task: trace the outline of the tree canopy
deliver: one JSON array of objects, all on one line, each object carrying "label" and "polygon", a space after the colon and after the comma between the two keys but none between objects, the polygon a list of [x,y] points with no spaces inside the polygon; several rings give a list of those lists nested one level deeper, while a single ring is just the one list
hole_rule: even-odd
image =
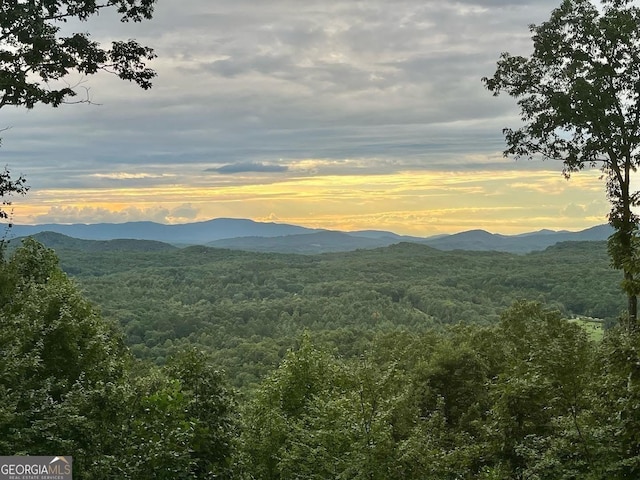
[{"label": "tree canopy", "polygon": [[[347,356],[311,330],[299,336],[296,343],[257,385],[236,395],[214,358],[193,341],[169,356],[163,367],[141,362],[130,356],[116,324],[104,320],[59,267],[56,253],[31,239],[0,260],[0,455],[48,455],[52,451],[72,454],[76,478],[169,479],[179,478],[268,479],[326,478],[373,479],[585,479],[589,480],[638,478],[640,471],[639,413],[640,333],[612,327],[601,340],[594,341],[579,323],[566,320],[559,311],[526,301],[516,302],[490,325],[458,325],[442,329],[379,329],[375,335],[351,339],[359,353]],[[367,313],[351,312],[357,321],[367,323]],[[173,281],[192,283],[173,270]],[[342,261],[347,277],[354,274],[350,263]],[[218,269],[217,276],[227,276],[226,269]],[[235,352],[246,346],[236,341]]]},{"label": "tree canopy", "polygon": [[[109,47],[103,47],[86,32],[66,34],[61,27],[71,21],[86,21],[106,9],[116,10],[123,22],[138,22],[152,17],[156,0],[27,0],[3,0],[0,4],[0,108],[7,106],[31,108],[38,104],[46,104],[56,107],[65,102],[90,103],[89,96],[78,100],[77,84],[68,81],[69,74],[77,74],[82,78],[103,71],[113,73],[122,79],[134,82],[144,89],[150,88],[156,73],[144,64],[155,57],[153,50],[130,39],[125,41],[113,41]],[[8,169],[0,174],[0,197],[4,206],[8,205],[13,195],[26,193],[27,189],[23,175],[13,180]],[[0,208],[0,218],[8,218],[6,210]]]},{"label": "tree canopy", "polygon": [[193,348],[177,352],[162,369],[139,364],[131,358],[117,326],[103,319],[60,268],[55,253],[32,239],[26,240],[8,259],[0,258],[0,455],[45,455],[63,450],[74,457],[74,474],[79,478],[157,479],[162,478],[230,478],[234,465],[237,416],[233,391],[228,388],[222,374],[214,367],[209,356]]},{"label": "tree canopy", "polygon": [[538,26],[531,26],[534,52],[528,57],[502,53],[493,77],[483,79],[486,87],[496,95],[505,92],[516,99],[521,112],[522,127],[504,129],[507,145],[504,155],[528,158],[538,157],[562,161],[566,177],[587,167],[600,167],[606,179],[606,190],[612,206],[609,221],[616,231],[609,241],[609,248],[613,265],[624,272],[623,286],[628,296],[629,317],[635,322],[637,315],[637,297],[640,287],[635,259],[638,253],[638,218],[631,209],[639,203],[639,193],[632,191],[631,176],[640,164],[640,10],[629,0],[603,0],[601,9],[588,0],[564,0],[547,21]]},{"label": "tree canopy", "polygon": [[145,66],[144,61],[154,58],[153,50],[132,40],[112,42],[110,48],[105,48],[91,38],[89,33],[61,34],[61,25],[72,19],[85,21],[107,8],[116,8],[123,22],[138,21],[151,18],[156,0],[108,0],[100,4],[94,0],[33,0],[22,2],[13,0],[0,3],[0,107],[11,105],[32,108],[39,103],[49,104],[55,107],[78,93],[70,85],[63,83],[57,86],[51,84],[73,73],[90,76],[101,70],[116,73],[121,79],[133,81],[145,89],[150,88],[155,72]]}]

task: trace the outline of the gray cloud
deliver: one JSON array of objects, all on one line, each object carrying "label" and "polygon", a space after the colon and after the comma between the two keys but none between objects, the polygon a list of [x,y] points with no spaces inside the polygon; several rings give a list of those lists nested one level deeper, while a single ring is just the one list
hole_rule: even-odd
[{"label": "gray cloud", "polygon": [[198,209],[189,204],[184,204],[173,209],[169,209],[161,207],[144,208],[140,208],[133,206],[129,206],[117,212],[105,208],[87,207],[75,207],[55,206],[51,207],[47,213],[36,217],[37,223],[85,223],[88,218],[92,219],[92,223],[108,222],[109,223],[122,223],[130,221],[136,221],[142,218],[152,221],[160,223],[186,222],[194,220],[198,214]]},{"label": "gray cloud", "polygon": [[229,164],[219,167],[206,169],[205,172],[215,172],[221,174],[250,173],[248,172],[263,173],[277,173],[286,172],[289,168],[285,166],[260,163],[236,163],[234,164]]},{"label": "gray cloud", "polygon": [[[101,186],[118,181],[136,184],[194,179],[213,162],[220,164],[211,173],[289,173],[289,166],[304,158],[333,159],[331,173],[352,173],[355,164],[339,160],[360,158],[363,171],[377,173],[410,167],[426,169],[487,167],[500,168],[494,157],[503,147],[501,129],[518,118],[512,100],[493,97],[481,86],[480,77],[491,74],[501,51],[526,52],[531,47],[527,25],[547,19],[557,0],[464,0],[453,2],[414,0],[347,2],[277,0],[269,1],[192,0],[188,2],[171,0],[158,3],[155,19],[144,24],[116,24],[112,15],[103,15],[80,28],[91,31],[97,40],[134,37],[155,48],[159,58],[152,64],[159,76],[152,91],[145,92],[104,74],[86,80],[93,99],[102,106],[64,106],[56,110],[39,106],[31,112],[3,109],[0,125],[14,127],[2,134],[1,160],[26,174],[34,188]],[[263,158],[280,158],[278,165],[264,164]]]}]

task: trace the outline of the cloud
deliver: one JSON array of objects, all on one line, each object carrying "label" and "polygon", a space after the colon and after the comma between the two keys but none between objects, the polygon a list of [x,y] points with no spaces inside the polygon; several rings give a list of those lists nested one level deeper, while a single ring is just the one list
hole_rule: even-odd
[{"label": "cloud", "polygon": [[171,210],[167,218],[171,223],[183,223],[197,219],[200,209],[189,203],[180,206]]},{"label": "cloud", "polygon": [[160,174],[142,173],[116,172],[109,173],[95,173],[89,174],[89,177],[100,179],[115,180],[119,181],[126,180],[143,180],[150,179],[155,180],[164,178],[171,175]]},{"label": "cloud", "polygon": [[[209,215],[265,217],[274,212],[281,218],[303,218],[295,201],[306,193],[297,191],[276,206],[270,206],[261,193],[280,183],[306,179],[336,183],[339,178],[392,176],[404,172],[447,172],[451,176],[490,171],[497,178],[508,169],[518,171],[521,184],[531,172],[556,168],[547,162],[513,162],[500,156],[505,144],[501,129],[520,121],[513,98],[493,98],[479,79],[493,73],[501,51],[527,55],[532,46],[528,24],[546,21],[558,0],[395,0],[335,1],[191,0],[187,2],[159,2],[153,21],[123,25],[107,12],[85,24],[65,26],[90,31],[96,41],[133,37],[155,49],[158,57],[151,65],[159,72],[153,88],[147,92],[105,73],[90,77],[86,83],[97,106],[37,107],[31,111],[3,109],[2,125],[14,127],[4,132],[0,155],[13,171],[24,173],[32,187],[26,202],[33,201],[40,219],[67,221],[117,221],[146,218],[169,223]],[[219,207],[206,195],[228,188],[246,188],[247,196]],[[523,186],[516,191],[538,206],[549,192]],[[397,195],[421,201],[437,188],[417,186]],[[332,190],[320,198],[339,201],[354,194],[348,187]],[[565,186],[559,178],[544,184],[561,193]],[[356,206],[369,205],[371,192],[365,190]],[[465,194],[488,189],[482,185],[470,185]],[[76,191],[82,191],[83,199],[68,207]],[[317,211],[309,202],[303,214]],[[184,198],[175,192],[195,192]]]},{"label": "cloud", "polygon": [[120,223],[145,220],[168,224],[173,223],[182,223],[191,221],[197,218],[199,210],[190,204],[184,204],[172,209],[161,206],[143,208],[131,206],[120,209],[115,208],[86,206],[81,207],[75,206],[53,206],[44,214],[35,217],[35,223],[58,223],[62,224],[85,223]]},{"label": "cloud", "polygon": [[208,172],[214,172],[222,174],[230,174],[254,172],[257,173],[277,173],[286,172],[289,168],[286,166],[269,164],[248,162],[246,163],[228,164],[221,167],[205,169]]},{"label": "cloud", "polygon": [[[406,142],[394,138],[403,125],[410,143],[421,149],[421,142],[438,124],[474,119],[491,119],[483,124],[481,135],[500,140],[503,123],[494,118],[514,110],[513,102],[492,98],[481,85],[480,76],[490,74],[502,49],[524,49],[529,43],[527,24],[546,18],[555,2],[478,2],[397,1],[333,2],[310,1],[301,6],[288,0],[244,3],[242,8],[232,2],[196,0],[177,8],[168,2],[158,5],[155,19],[141,24],[121,25],[108,16],[82,28],[94,29],[97,40],[119,36],[134,37],[155,47],[160,58],[154,63],[159,75],[152,90],[145,92],[109,76],[90,77],[91,92],[103,106],[68,106],[60,109],[38,108],[29,113],[9,111],[8,122],[16,125],[4,145],[21,153],[25,164],[35,165],[46,159],[58,163],[92,165],[107,162],[123,166],[143,165],[158,158],[190,164],[236,152],[237,158],[229,157],[229,163],[258,162],[269,152],[282,151],[288,157],[345,157],[372,156],[371,147],[376,156],[404,156]],[[468,130],[463,126],[451,125],[449,135],[462,140]],[[365,128],[370,131],[357,142],[353,134]],[[458,5],[484,6],[461,10]]]},{"label": "cloud", "polygon": [[583,205],[579,205],[571,203],[562,208],[560,212],[562,216],[570,217],[574,217],[585,216],[587,212],[587,208]]},{"label": "cloud", "polygon": [[[528,170],[526,174],[530,188],[525,189],[517,180],[523,176],[523,171],[513,164],[513,168],[498,173],[494,170],[442,171],[410,170],[392,174],[366,175],[325,175],[321,174],[305,175],[293,171],[288,175],[265,175],[246,178],[240,182],[217,175],[215,187],[179,185],[143,188],[84,190],[66,189],[48,193],[38,192],[31,207],[21,203],[15,205],[16,223],[84,223],[152,220],[162,223],[182,223],[220,217],[251,218],[323,228],[339,228],[350,230],[377,228],[418,235],[482,228],[501,233],[515,233],[543,228],[564,229],[579,229],[605,222],[609,208],[603,190],[598,198],[590,188],[599,181],[597,171],[585,171],[578,175],[583,181],[564,181],[559,172]],[[307,167],[328,168],[321,162],[309,161]],[[542,193],[549,189],[549,185],[560,189],[552,196]],[[563,206],[569,206],[564,215],[559,214]],[[17,220],[18,214],[30,221]]]},{"label": "cloud", "polygon": [[280,217],[273,212],[272,212],[267,215],[259,217],[256,217],[255,220],[260,222],[283,223]]}]

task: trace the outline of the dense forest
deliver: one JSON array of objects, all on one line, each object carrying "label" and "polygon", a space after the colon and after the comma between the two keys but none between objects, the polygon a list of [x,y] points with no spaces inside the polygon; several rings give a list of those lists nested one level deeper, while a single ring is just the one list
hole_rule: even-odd
[{"label": "dense forest", "polygon": [[65,271],[72,275],[87,297],[101,308],[102,316],[122,327],[134,356],[159,364],[186,345],[195,345],[213,354],[236,387],[256,385],[266,372],[279,363],[287,349],[295,345],[305,330],[313,334],[314,339],[344,357],[358,356],[377,332],[441,330],[444,326],[458,323],[487,325],[495,323],[505,309],[520,299],[536,300],[566,316],[596,317],[613,323],[624,307],[624,294],[619,290],[620,274],[610,268],[605,242],[563,243],[546,250],[525,255],[465,251],[445,252],[421,245],[406,243],[384,248],[336,254],[310,255],[261,254],[201,247],[174,249],[152,242],[89,242],[73,249],[69,238],[55,246]]},{"label": "dense forest", "polygon": [[[75,478],[402,479],[487,479],[634,478],[640,466],[638,334],[613,325],[625,301],[617,286],[621,276],[609,268],[604,243],[563,244],[529,255],[468,252],[442,252],[421,245],[402,244],[377,250],[310,256],[262,254],[197,247],[174,249],[133,242],[54,251],[31,239],[4,254],[0,295],[0,359],[2,378],[0,385],[0,453],[9,454],[72,453]],[[580,324],[567,320],[572,315],[599,316],[610,324],[602,340],[594,340]]]}]

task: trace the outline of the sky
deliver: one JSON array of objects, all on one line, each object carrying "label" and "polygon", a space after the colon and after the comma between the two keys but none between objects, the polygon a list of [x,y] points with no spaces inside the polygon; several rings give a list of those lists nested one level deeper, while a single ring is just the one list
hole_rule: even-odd
[{"label": "sky", "polygon": [[99,42],[132,38],[155,49],[158,57],[149,64],[159,74],[148,92],[107,74],[67,80],[88,90],[93,105],[42,106],[29,111],[4,107],[0,112],[0,126],[4,126],[0,158],[12,172],[25,174],[31,188],[27,196],[14,199],[12,208],[14,224],[119,222],[149,220],[164,223],[185,223],[222,217],[241,218],[341,230],[375,229],[422,236],[476,229],[512,235],[541,229],[578,230],[605,223],[609,208],[599,170],[586,170],[564,180],[560,163],[503,158],[503,127],[517,127],[519,115],[513,98],[491,96],[480,79],[492,75],[501,52],[526,55],[532,50],[528,26],[546,21],[560,0],[323,0],[159,0],[153,20],[139,24],[121,24],[115,16],[106,12],[87,23],[66,25],[69,30],[88,31]]}]

